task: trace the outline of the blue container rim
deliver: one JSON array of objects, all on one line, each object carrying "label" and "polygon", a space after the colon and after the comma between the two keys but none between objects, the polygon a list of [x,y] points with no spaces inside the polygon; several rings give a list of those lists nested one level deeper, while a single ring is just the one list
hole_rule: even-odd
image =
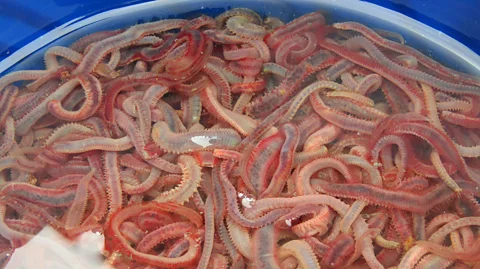
[{"label": "blue container rim", "polygon": [[[480,56],[466,46],[449,36],[440,31],[400,13],[371,3],[355,0],[302,0],[303,3],[321,3],[326,4],[384,20],[389,21],[395,24],[427,39],[435,43],[470,65],[480,73]],[[81,28],[100,21],[138,11],[147,10],[156,7],[169,4],[173,4],[171,0],[157,0],[155,1],[135,4],[110,10],[91,16],[81,16],[58,27],[39,37],[13,53],[2,61],[0,63],[0,73],[4,72],[27,57],[56,40],[73,32]],[[174,2],[175,5],[191,2],[191,0],[182,0]],[[280,0],[278,2],[285,2]]]}]

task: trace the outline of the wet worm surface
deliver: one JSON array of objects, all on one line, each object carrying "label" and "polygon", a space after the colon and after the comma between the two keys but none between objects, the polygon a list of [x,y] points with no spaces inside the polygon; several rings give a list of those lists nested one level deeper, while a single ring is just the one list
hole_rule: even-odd
[{"label": "wet worm surface", "polygon": [[139,24],[123,29],[93,33],[67,46],[50,47],[45,54],[45,69],[17,71],[0,78],[0,264],[5,267],[14,252],[26,244],[45,227],[49,226],[72,242],[86,231],[105,234],[103,255],[106,263],[114,268],[245,268],[480,268],[480,160],[480,79],[448,68],[409,46],[399,34],[348,21],[329,24],[321,12],[312,12],[287,23],[273,17],[262,17],[251,9],[233,8],[215,17],[202,15],[191,20],[171,19]]}]

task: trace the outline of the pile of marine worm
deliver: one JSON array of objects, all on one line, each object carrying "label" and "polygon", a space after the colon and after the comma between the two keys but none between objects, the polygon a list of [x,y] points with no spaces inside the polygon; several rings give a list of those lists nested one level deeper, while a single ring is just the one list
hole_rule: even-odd
[{"label": "pile of marine worm", "polygon": [[75,240],[84,232],[93,231],[105,235],[104,261],[115,268],[480,268],[480,206],[476,197],[480,194],[480,79],[448,68],[406,45],[402,35],[384,30],[376,30],[355,22],[327,24],[321,12],[312,12],[287,23],[273,17],[262,17],[250,9],[234,8],[215,17],[201,16],[191,20],[171,19],[139,24],[126,29],[98,32],[85,36],[67,47],[53,46],[44,55],[46,70],[25,70],[10,73],[0,78],[0,261],[5,266],[16,249],[23,246],[45,227],[51,227],[68,239]]}]

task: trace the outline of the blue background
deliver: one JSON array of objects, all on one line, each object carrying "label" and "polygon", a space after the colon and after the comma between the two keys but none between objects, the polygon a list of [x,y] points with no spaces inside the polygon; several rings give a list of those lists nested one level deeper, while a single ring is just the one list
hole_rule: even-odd
[{"label": "blue background", "polygon": [[[0,61],[14,51],[54,28],[82,15],[90,15],[114,8],[136,3],[145,2],[144,0],[129,0],[125,1],[115,0],[0,0]],[[480,1],[476,0],[366,0],[371,2],[399,12],[433,27],[456,39],[480,55]]]}]

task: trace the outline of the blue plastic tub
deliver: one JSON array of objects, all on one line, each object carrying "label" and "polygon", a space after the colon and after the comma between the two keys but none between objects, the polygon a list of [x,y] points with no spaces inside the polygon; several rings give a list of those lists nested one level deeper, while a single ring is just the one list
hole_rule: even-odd
[{"label": "blue plastic tub", "polygon": [[[0,24],[10,26],[0,31],[0,74],[10,70],[41,68],[41,52],[47,45],[67,45],[85,34],[101,30],[121,28],[136,23],[174,17],[191,17],[201,13],[214,16],[229,8],[242,6],[251,8],[261,13],[276,16],[287,21],[313,10],[325,10],[329,22],[351,20],[360,22],[370,26],[398,32],[404,36],[408,44],[422,51],[435,59],[452,68],[474,74],[479,74],[480,66],[480,57],[473,51],[480,52],[480,26],[476,20],[480,12],[480,2],[467,0],[455,1],[455,12],[451,12],[448,7],[452,2],[447,0],[443,1],[424,0],[420,1],[396,0],[370,0],[375,4],[354,0],[253,0],[247,1],[237,0],[225,1],[203,0],[199,1],[183,0],[135,1],[63,0],[47,0],[43,1],[33,0],[5,0],[0,2]],[[392,10],[396,10],[432,25],[435,29]]]},{"label": "blue plastic tub", "polygon": [[[35,69],[43,69],[43,55],[48,47],[58,45],[69,45],[81,37],[93,32],[123,28],[139,23],[154,21],[169,18],[192,18],[202,14],[215,16],[232,7],[244,7],[252,9],[263,15],[275,16],[284,21],[288,21],[315,10],[323,10],[328,23],[340,21],[356,21],[374,28],[378,28],[396,32],[402,35],[408,44],[447,66],[457,70],[480,76],[480,41],[480,27],[477,23],[476,19],[480,10],[480,1],[455,1],[455,13],[445,8],[445,3],[453,3],[449,0],[441,1],[374,0],[370,1],[344,0],[234,0],[225,1],[205,0],[185,0],[129,1],[71,0],[0,0],[0,25],[9,25],[0,29],[0,75],[16,70]],[[435,28],[426,25],[412,18],[421,19]],[[406,16],[393,10],[397,10],[412,17]],[[430,18],[433,14],[438,18]],[[63,259],[71,259],[64,255]],[[380,4],[386,7],[382,7],[375,4]]]}]

